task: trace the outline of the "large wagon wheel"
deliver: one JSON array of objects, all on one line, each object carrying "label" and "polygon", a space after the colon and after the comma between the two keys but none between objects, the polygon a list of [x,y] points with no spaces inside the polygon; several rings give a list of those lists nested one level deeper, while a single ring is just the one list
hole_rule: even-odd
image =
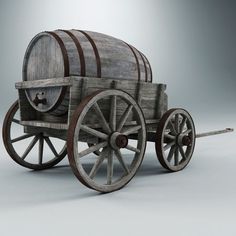
[{"label": "large wagon wheel", "polygon": [[192,118],[189,113],[185,110],[176,108],[178,109],[171,109],[166,112],[161,119],[157,129],[156,150],[157,156],[162,166],[167,169],[171,171],[177,171],[181,170],[185,168],[189,162],[192,156],[194,150],[195,144],[195,129],[194,124]]},{"label": "large wagon wheel", "polygon": [[[9,109],[6,115],[4,120],[2,134],[5,147],[8,153],[15,162],[25,167],[36,170],[40,170],[52,167],[58,163],[64,158],[67,153],[67,149],[64,141],[64,145],[60,146],[60,151],[58,152],[55,147],[56,144],[55,141],[39,132],[33,133],[24,133],[24,127],[20,124],[19,113],[19,106],[17,100]],[[46,147],[45,145],[44,145],[45,141],[51,153],[50,157],[43,155]],[[34,148],[38,141],[38,151]],[[22,154],[19,152],[23,150]],[[16,149],[20,149],[17,152]]]},{"label": "large wagon wheel", "polygon": [[[85,98],[80,104],[74,113],[69,127],[67,144],[69,161],[75,176],[86,186],[101,192],[109,192],[117,190],[121,188],[131,180],[137,171],[143,159],[146,146],[146,130],[144,116],[139,106],[131,96],[123,91],[113,89],[96,92]],[[82,145],[78,145],[78,141],[84,135],[89,135],[98,139],[96,144],[89,147],[82,148]],[[87,122],[92,116],[97,117],[93,124]],[[129,135],[137,136],[137,140],[130,140]],[[100,128],[92,128],[94,124],[100,124]],[[99,150],[99,156],[91,154]]]}]

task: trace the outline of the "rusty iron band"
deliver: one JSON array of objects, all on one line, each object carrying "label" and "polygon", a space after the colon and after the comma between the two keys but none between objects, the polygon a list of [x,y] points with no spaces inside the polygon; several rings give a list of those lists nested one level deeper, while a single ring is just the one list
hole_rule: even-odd
[{"label": "rusty iron band", "polygon": [[150,82],[152,82],[152,77],[153,79],[152,73],[152,69],[150,64],[147,58],[144,54],[142,54],[144,58],[145,58],[149,65],[150,73]]},{"label": "rusty iron band", "polygon": [[101,62],[98,50],[96,45],[93,39],[85,32],[81,30],[77,30],[81,33],[86,37],[91,44],[94,51],[95,56],[97,65],[97,77],[100,78],[101,78]]},{"label": "rusty iron band", "polygon": [[132,52],[135,58],[137,67],[138,75],[138,79],[140,82],[140,67],[138,58],[132,46],[125,42],[124,42],[130,49]]},{"label": "rusty iron band", "polygon": [[146,64],[144,58],[142,54],[139,50],[136,49],[141,57],[142,60],[144,65],[145,71],[145,82],[149,81],[147,79],[147,69]]},{"label": "rusty iron band", "polygon": [[54,32],[48,32],[47,30],[46,34],[47,33],[54,37],[55,39],[58,43],[60,47],[62,54],[64,62],[64,76],[67,77],[69,76],[69,60],[67,51],[65,46],[61,38]]},{"label": "rusty iron band", "polygon": [[[69,59],[67,51],[63,41],[62,40],[55,32],[52,32],[46,31],[46,33],[50,34],[58,43],[60,47],[62,53],[64,64],[64,77],[69,77],[70,73],[69,72]],[[59,107],[59,106],[63,100],[67,92],[67,87],[63,86],[61,89],[61,93],[59,97],[59,98],[56,103],[48,112],[50,112],[54,110]]]},{"label": "rusty iron band", "polygon": [[77,49],[79,55],[80,61],[80,69],[81,67],[80,75],[82,76],[86,76],[86,68],[84,55],[83,50],[79,41],[77,37],[71,32],[67,30],[59,30],[65,32],[73,41]]}]

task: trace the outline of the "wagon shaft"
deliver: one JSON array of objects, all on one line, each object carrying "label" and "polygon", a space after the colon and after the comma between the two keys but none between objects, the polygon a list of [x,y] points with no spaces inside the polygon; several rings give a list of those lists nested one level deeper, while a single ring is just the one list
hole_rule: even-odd
[{"label": "wagon shaft", "polygon": [[196,138],[198,138],[210,136],[221,134],[232,132],[235,130],[232,128],[226,128],[226,129],[214,131],[207,132],[196,134]]}]

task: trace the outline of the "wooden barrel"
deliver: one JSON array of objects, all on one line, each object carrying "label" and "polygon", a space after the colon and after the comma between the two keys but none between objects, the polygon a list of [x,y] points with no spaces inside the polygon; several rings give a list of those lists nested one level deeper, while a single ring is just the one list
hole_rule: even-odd
[{"label": "wooden barrel", "polygon": [[[152,82],[152,73],[150,64],[144,54],[139,51],[134,47],[128,44],[123,41],[110,36],[95,32],[76,30],[58,30],[51,32],[42,32],[35,36],[30,43],[26,51],[23,64],[23,81],[66,77],[73,75],[85,77],[90,77],[124,79]],[[68,107],[69,93],[65,87],[52,87],[41,89],[30,89],[26,90],[26,95],[31,105],[37,110],[41,112],[49,112],[55,115],[61,115],[67,113]]]}]

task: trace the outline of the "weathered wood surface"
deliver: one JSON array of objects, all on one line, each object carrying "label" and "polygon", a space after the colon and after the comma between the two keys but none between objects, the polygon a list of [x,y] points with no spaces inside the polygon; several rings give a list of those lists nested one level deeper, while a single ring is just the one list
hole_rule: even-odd
[{"label": "weathered wood surface", "polygon": [[24,132],[27,133],[39,133],[39,132],[43,134],[45,136],[58,138],[66,141],[67,139],[67,130],[63,129],[55,129],[43,127],[26,126],[24,126]]},{"label": "weathered wood surface", "polygon": [[209,132],[200,133],[196,134],[196,138],[199,138],[206,137],[214,135],[223,134],[230,132],[232,132],[235,130],[232,128],[226,128],[222,130],[209,131]]},{"label": "weathered wood surface", "polygon": [[20,116],[21,120],[33,120],[37,119],[37,112],[30,104],[28,100],[24,91],[25,90],[20,89],[18,90],[19,98],[19,102]]},{"label": "weathered wood surface", "polygon": [[[31,81],[52,78],[60,78],[73,75],[90,77],[115,78],[152,82],[152,76],[151,67],[146,57],[140,51],[123,41],[110,36],[94,32],[74,30],[57,30],[52,32],[44,32],[35,36],[30,43],[26,51],[23,66],[23,80],[27,81]],[[31,102],[31,105],[37,110],[43,112],[50,112],[56,115],[60,115],[66,112],[65,106],[61,109],[57,102],[67,96],[65,104],[68,105],[68,94],[60,86],[49,88],[45,90],[41,88],[27,90],[26,93],[29,100],[33,101],[37,95],[43,93],[49,103],[38,106]]]},{"label": "weathered wood surface", "polygon": [[[60,138],[62,132],[64,129],[63,138],[61,139],[65,139],[66,134],[71,118],[78,106],[85,97],[98,90],[111,89],[118,89],[128,93],[135,99],[140,106],[144,114],[147,130],[148,131],[155,131],[162,114],[167,111],[167,96],[165,92],[166,85],[162,84],[152,84],[144,82],[138,82],[126,80],[114,79],[108,79],[92,78],[73,76],[65,80],[68,80],[69,98],[68,112],[63,116],[54,116],[48,113],[42,113],[35,110],[30,105],[24,92],[25,88],[28,88],[27,81],[22,82],[24,86],[18,83],[20,102],[22,125],[29,127],[36,127],[42,129],[42,132],[52,129],[52,136]],[[87,123],[92,127],[97,129],[101,128],[97,114],[93,111],[89,111],[90,113]],[[103,103],[99,104],[107,120],[109,121],[109,115],[111,107],[110,99],[105,99]],[[126,105],[119,97],[117,100],[117,119],[119,119]],[[86,134],[81,136],[81,141],[95,143],[97,140],[90,135]],[[131,111],[126,123],[127,128],[132,125],[136,125],[134,121],[134,115]],[[42,82],[46,88],[55,82],[57,84],[56,80],[52,79],[52,81]],[[57,83],[64,82],[62,80]],[[161,97],[162,101],[158,101]]]},{"label": "weathered wood surface", "polygon": [[[126,92],[130,94],[137,102],[140,106],[144,114],[145,120],[159,119],[166,110],[167,112],[167,95],[165,94],[166,84],[152,84],[144,82],[140,82],[136,81],[112,79],[111,80],[107,79],[89,78],[82,77],[83,81],[82,86],[78,87],[78,91],[73,90],[74,96],[71,96],[71,103],[78,105],[79,99],[79,95],[81,95],[80,100],[85,97],[96,91],[101,90],[115,88]],[[107,112],[109,111],[109,103],[104,103],[103,105]],[[75,82],[81,80],[81,77],[73,77]],[[93,118],[93,114],[91,114],[91,121]],[[122,108],[122,100],[120,105]],[[72,101],[77,99],[77,101],[75,102]],[[73,109],[72,105],[70,109]],[[119,106],[118,109],[119,112]]]},{"label": "weathered wood surface", "polygon": [[19,82],[15,83],[15,88],[18,89],[29,89],[38,88],[53,87],[66,86],[70,86],[72,85],[72,81],[71,81],[70,77],[64,77],[60,78],[55,78],[45,79],[37,80],[27,81]]},{"label": "weathered wood surface", "polygon": [[68,129],[68,125],[67,124],[59,123],[47,122],[38,120],[34,120],[32,121],[21,121],[20,123],[23,125],[29,126],[40,127],[44,128],[59,129],[66,130]]}]

